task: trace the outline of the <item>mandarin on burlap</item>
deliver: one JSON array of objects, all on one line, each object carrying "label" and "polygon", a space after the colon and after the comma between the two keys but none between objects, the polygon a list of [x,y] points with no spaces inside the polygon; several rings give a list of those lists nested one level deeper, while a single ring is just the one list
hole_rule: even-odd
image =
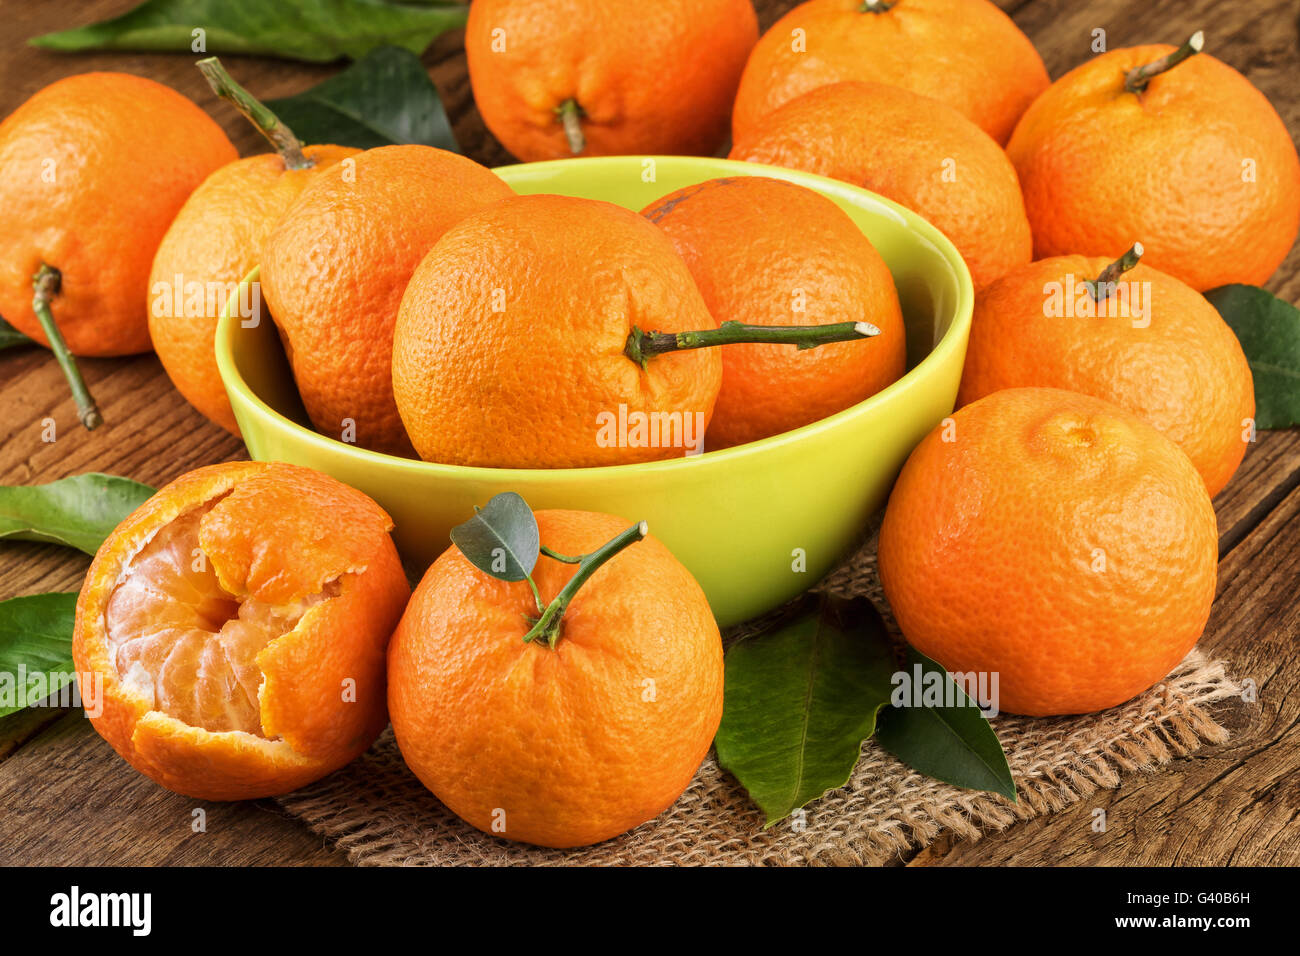
[{"label": "mandarin on burlap", "polygon": [[[363,757],[316,784],[278,799],[282,806],[361,865],[877,865],[896,860],[944,835],[967,839],[1067,807],[1099,789],[1117,787],[1122,773],[1156,767],[1229,736],[1211,712],[1214,703],[1240,697],[1240,686],[1225,673],[1224,665],[1194,650],[1164,681],[1134,700],[1100,714],[1061,718],[997,717],[994,722],[1018,789],[1019,804],[993,794],[965,790],[924,777],[868,740],[848,785],[808,805],[800,830],[788,819],[764,831],[763,817],[734,778],[719,768],[711,752],[682,797],[659,817],[614,840],[577,850],[553,850],[512,843],[484,834],[457,819],[407,770],[389,729]],[[895,630],[876,575],[874,533],[856,554],[822,583],[821,588],[840,596],[868,596]],[[723,636],[729,643],[754,631],[744,625]]]}]

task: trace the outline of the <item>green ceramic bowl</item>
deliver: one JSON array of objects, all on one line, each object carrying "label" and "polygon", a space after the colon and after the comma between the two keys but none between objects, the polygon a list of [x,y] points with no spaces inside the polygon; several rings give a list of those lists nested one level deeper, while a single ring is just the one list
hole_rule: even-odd
[{"label": "green ceramic bowl", "polygon": [[854,547],[871,515],[884,505],[889,489],[910,450],[953,409],[968,337],[974,292],[968,272],[952,243],[921,217],[874,194],[837,181],[795,171],[711,158],[616,157],[566,160],[504,167],[496,172],[519,193],[556,193],[608,201],[636,210],[678,188],[721,176],[766,175],[805,185],[831,198],[858,224],[888,263],[899,291],[908,332],[908,372],[899,381],[858,405],[806,427],[750,444],[683,459],[622,466],[563,470],[511,470],[453,466],[389,457],[322,436],[309,428],[275,329],[269,321],[247,329],[236,316],[222,316],[215,346],[220,371],[251,456],[258,460],[282,460],[319,469],[371,495],[394,517],[396,543],[409,565],[422,569],[449,545],[449,531],[496,493],[513,489],[535,509],[562,508],[610,512],[630,521],[642,519],[699,580],[722,627],[771,610],[813,585]]}]

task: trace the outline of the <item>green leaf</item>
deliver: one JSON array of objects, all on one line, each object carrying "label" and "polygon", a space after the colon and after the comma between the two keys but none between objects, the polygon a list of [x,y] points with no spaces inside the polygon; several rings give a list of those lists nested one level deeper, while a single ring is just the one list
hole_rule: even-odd
[{"label": "green leaf", "polygon": [[0,349],[16,346],[35,344],[33,339],[20,332],[0,316]]},{"label": "green leaf", "polygon": [[995,792],[1016,801],[1016,790],[1005,755],[995,732],[979,707],[938,663],[908,647],[908,672],[898,676],[907,680],[895,690],[894,705],[881,713],[876,739],[882,747],[916,770],[928,776],[963,788]]},{"label": "green leaf", "polygon": [[846,785],[860,754],[862,742],[873,734],[877,712],[888,703],[894,662],[883,624],[869,600],[808,596],[768,631],[735,644],[726,654],[724,715],[715,741],[720,765],[734,775],[765,814],[767,828],[828,791]]},{"label": "green leaf", "polygon": [[0,486],[0,537],[68,545],[93,556],[105,539],[121,521],[154,493],[155,489],[125,478],[97,473],[87,473],[36,486]]},{"label": "green leaf", "polygon": [[521,496],[513,492],[506,492],[495,496],[468,521],[452,529],[450,539],[474,566],[492,576],[505,581],[520,581],[528,577],[535,566],[540,552],[540,536],[538,526],[532,511]]},{"label": "green leaf", "polygon": [[1255,421],[1258,429],[1287,428],[1300,422],[1300,309],[1260,288],[1234,283],[1204,293],[1237,335],[1251,368],[1254,384],[1256,407]]},{"label": "green leaf", "polygon": [[344,71],[295,96],[265,103],[303,142],[334,144],[364,149],[393,144],[420,144],[460,152],[436,88],[417,55],[399,47],[387,46],[374,49]]},{"label": "green leaf", "polygon": [[[441,33],[464,25],[469,7],[451,2],[398,3],[385,0],[299,0],[293,3],[269,3],[264,0],[147,0],[124,15],[90,25],[39,36],[28,41],[38,47],[65,52],[95,49],[257,54],[318,62],[359,57],[378,46],[393,44],[419,55]],[[195,30],[203,30],[204,45],[197,45]]]},{"label": "green leaf", "polygon": [[0,601],[0,717],[6,716],[57,692],[71,682],[74,674],[71,647],[77,599],[77,592],[42,594]]}]

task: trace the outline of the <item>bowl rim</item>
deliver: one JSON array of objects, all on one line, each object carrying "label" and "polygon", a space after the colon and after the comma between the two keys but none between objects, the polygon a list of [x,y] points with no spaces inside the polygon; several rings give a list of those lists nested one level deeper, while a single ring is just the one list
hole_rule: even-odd
[{"label": "bowl rim", "polygon": [[814,435],[835,429],[854,418],[866,416],[908,390],[964,344],[972,321],[974,290],[968,267],[952,242],[924,217],[883,196],[850,183],[798,170],[721,158],[655,155],[583,157],[492,167],[493,173],[577,166],[606,166],[618,162],[642,164],[649,159],[657,163],[706,162],[716,177],[729,174],[769,176],[803,185],[813,184],[821,191],[850,201],[865,198],[897,216],[911,230],[929,241],[956,272],[957,290],[954,312],[947,330],[919,362],[898,379],[866,399],[836,413],[790,431],[745,444],[692,455],[653,461],[573,468],[502,468],[456,465],[400,457],[335,440],[297,423],[266,403],[240,374],[234,355],[234,335],[238,325],[233,309],[246,285],[260,278],[260,263],[242,279],[219,313],[214,345],[219,374],[233,404],[235,395],[271,427],[296,434],[300,440],[327,454],[340,455],[359,464],[401,469],[430,476],[440,475],[491,482],[514,481],[557,483],[600,475],[652,474],[690,464],[723,463],[763,454]]}]

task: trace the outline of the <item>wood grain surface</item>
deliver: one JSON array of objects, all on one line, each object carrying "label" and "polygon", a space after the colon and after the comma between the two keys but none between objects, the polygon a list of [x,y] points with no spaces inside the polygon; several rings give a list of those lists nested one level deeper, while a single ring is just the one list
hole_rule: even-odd
[{"label": "wood grain surface", "polygon": [[[1118,789],[1097,794],[1072,808],[969,843],[940,842],[911,857],[909,865],[1056,864],[1300,864],[1300,685],[1300,603],[1300,431],[1262,434],[1230,486],[1216,500],[1221,536],[1220,594],[1201,648],[1228,661],[1232,675],[1253,682],[1258,698],[1222,709],[1233,739],[1154,773],[1126,775]],[[344,864],[346,859],[268,801],[224,805],[180,798],[135,773],[98,737],[79,711],[31,710],[0,721],[0,864]],[[48,353],[38,348],[0,351],[0,484],[37,483],[94,469],[160,484],[202,464],[245,457],[243,446],[189,408],[173,389],[154,356],[80,363],[108,423],[92,434],[80,429],[61,375]],[[1208,50],[1246,74],[1272,101],[1295,137],[1300,130],[1300,0],[1086,0],[999,0],[1035,43],[1054,79],[1089,56],[1094,30],[1105,29],[1108,47],[1180,41],[1204,28]],[[264,151],[262,141],[232,109],[211,95],[188,55],[57,54],[26,46],[27,37],[116,15],[134,6],[133,0],[0,0],[0,115],[6,115],[41,87],[67,74],[107,68],[150,76],[185,92],[218,120],[244,155]],[[439,38],[423,58],[439,88],[464,152],[485,164],[510,162],[474,111],[459,32]],[[89,559],[59,547],[0,542],[0,597],[78,588]],[[260,98],[292,95],[337,72],[339,65],[315,66],[255,57],[226,57],[231,72]],[[1291,302],[1300,301],[1300,254],[1295,249],[1268,287]],[[793,5],[789,0],[757,0],[764,28]],[[1107,832],[1092,832],[1093,809],[1107,811]],[[41,438],[47,419],[56,422],[56,441]],[[203,831],[196,832],[196,811],[202,811]]]}]

